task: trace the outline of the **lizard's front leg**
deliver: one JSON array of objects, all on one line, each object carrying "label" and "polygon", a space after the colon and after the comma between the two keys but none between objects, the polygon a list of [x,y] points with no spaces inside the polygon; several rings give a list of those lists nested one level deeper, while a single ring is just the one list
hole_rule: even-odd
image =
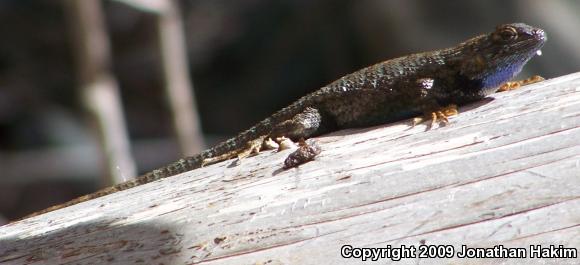
[{"label": "lizard's front leg", "polygon": [[[429,98],[429,91],[436,85],[434,80],[426,78],[416,80],[416,84],[420,87],[423,92],[421,97],[423,101],[421,109],[425,112],[423,117],[418,117],[413,119],[413,126],[427,121],[431,121],[429,128],[433,127],[435,123],[440,122],[444,124],[448,124],[448,117],[459,114],[456,104],[451,104],[445,107],[442,107],[437,104],[435,100]],[[526,79],[517,81],[507,82],[498,88],[497,92],[508,91],[518,89],[522,86],[542,81],[545,79],[540,76],[536,75]]]},{"label": "lizard's front leg", "polygon": [[428,128],[432,128],[437,123],[448,124],[448,117],[459,114],[456,104],[451,104],[443,107],[439,105],[436,99],[437,95],[437,86],[441,85],[438,81],[432,78],[420,78],[416,80],[408,82],[408,86],[416,88],[418,92],[416,105],[417,104],[423,113],[423,117],[417,117],[412,120],[412,127],[420,123],[431,121]]}]

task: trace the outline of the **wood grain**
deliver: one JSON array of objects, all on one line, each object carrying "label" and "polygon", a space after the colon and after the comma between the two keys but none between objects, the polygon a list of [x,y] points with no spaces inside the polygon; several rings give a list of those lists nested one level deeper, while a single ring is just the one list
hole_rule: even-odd
[{"label": "wood grain", "polygon": [[[552,244],[580,248],[580,72],[528,86],[518,90],[496,94],[490,99],[462,108],[459,116],[451,117],[449,125],[428,130],[422,125],[410,127],[409,121],[370,128],[341,131],[318,138],[323,153],[314,161],[290,170],[281,170],[283,161],[290,151],[261,153],[240,163],[227,161],[83,203],[64,209],[0,227],[0,264],[361,264],[361,259],[343,259],[340,255],[341,246],[348,244],[354,247],[386,247],[450,244],[458,251],[461,245],[472,247],[523,247]],[[522,264],[522,260],[498,259],[422,259],[412,258],[396,262],[386,259],[379,264]],[[529,259],[525,264],[578,264],[578,259]]]}]

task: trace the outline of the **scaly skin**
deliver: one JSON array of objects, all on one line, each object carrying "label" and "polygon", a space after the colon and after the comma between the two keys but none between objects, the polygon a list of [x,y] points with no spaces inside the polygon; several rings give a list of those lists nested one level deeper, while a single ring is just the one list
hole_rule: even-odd
[{"label": "scaly skin", "polygon": [[[413,117],[425,112],[442,113],[437,111],[442,107],[451,104],[460,105],[481,99],[494,92],[521,71],[523,65],[537,53],[547,39],[543,30],[519,23],[498,26],[493,32],[475,37],[451,48],[410,55],[381,62],[345,76],[314,92],[301,98],[289,106],[275,113],[253,127],[226,141],[195,156],[183,158],[171,164],[138,177],[134,179],[32,214],[27,217],[37,215],[65,207],[195,169],[207,164],[218,162],[257,151],[265,139],[283,136],[294,140],[318,135],[331,131],[344,128],[363,127],[387,123]],[[304,162],[293,158],[312,157],[308,154],[298,154],[291,157],[295,160],[289,164],[294,165]]]}]

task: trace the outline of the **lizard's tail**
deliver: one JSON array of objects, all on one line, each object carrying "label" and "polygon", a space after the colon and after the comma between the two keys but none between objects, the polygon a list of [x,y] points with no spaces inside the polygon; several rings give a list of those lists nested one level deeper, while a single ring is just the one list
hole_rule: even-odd
[{"label": "lizard's tail", "polygon": [[[86,201],[131,188],[161,179],[196,169],[202,167],[205,159],[216,157],[241,149],[245,148],[246,143],[261,136],[269,134],[274,125],[279,122],[289,119],[301,111],[311,97],[306,96],[302,98],[289,106],[277,112],[270,117],[261,121],[253,127],[228,140],[224,141],[213,148],[204,151],[197,155],[181,159],[164,167],[157,169],[128,181],[109,187],[105,188],[93,193],[85,195],[64,203],[33,213],[22,218],[24,219],[67,207]],[[229,158],[225,156],[224,160]],[[221,161],[220,159],[213,162]]]},{"label": "lizard's tail", "polygon": [[50,207],[40,211],[35,212],[24,217],[18,220],[21,220],[70,206],[120,191],[128,189],[164,178],[182,173],[201,167],[201,164],[204,158],[205,152],[198,155],[181,159],[169,165],[152,171],[128,181],[109,187],[100,190],[93,193],[82,196],[61,204]]}]

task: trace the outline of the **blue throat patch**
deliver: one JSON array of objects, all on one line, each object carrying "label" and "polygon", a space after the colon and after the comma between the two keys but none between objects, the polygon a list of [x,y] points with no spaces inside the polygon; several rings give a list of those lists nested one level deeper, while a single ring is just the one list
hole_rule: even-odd
[{"label": "blue throat patch", "polygon": [[492,74],[484,77],[482,80],[482,84],[483,88],[496,88],[503,84],[511,79],[521,71],[524,63],[516,63],[509,64],[501,68],[496,71],[491,71]]}]

